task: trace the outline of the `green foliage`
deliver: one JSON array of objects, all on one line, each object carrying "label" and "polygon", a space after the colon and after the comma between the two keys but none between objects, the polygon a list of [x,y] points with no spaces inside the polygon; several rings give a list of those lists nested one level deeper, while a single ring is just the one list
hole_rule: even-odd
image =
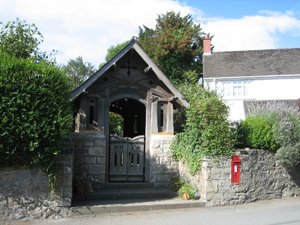
[{"label": "green foliage", "polygon": [[42,62],[38,64],[31,59],[19,59],[12,57],[5,53],[0,53],[0,113],[1,117],[0,124],[0,166],[37,166],[43,168],[45,172],[51,173],[54,165],[55,158],[60,152],[60,147],[59,143],[69,132],[72,120],[69,99],[70,90],[67,79],[58,68],[50,64]]},{"label": "green foliage", "polygon": [[276,151],[279,147],[277,143],[274,138],[273,131],[274,118],[269,115],[260,115],[258,116],[251,116],[247,117],[244,121],[241,122],[238,128],[240,134],[239,137],[239,143],[243,146],[251,148],[262,149],[267,149],[272,151]]},{"label": "green foliage", "polygon": [[294,168],[300,164],[300,112],[298,106],[291,106],[284,103],[276,102],[277,101],[264,104],[258,103],[250,107],[250,111],[251,115],[244,121],[242,121],[238,128],[238,134],[241,147],[245,147],[262,148],[274,151],[277,150],[276,155],[277,159],[285,166],[288,168]]},{"label": "green foliage", "polygon": [[159,15],[156,21],[156,26],[154,30],[145,26],[139,30],[139,42],[143,48],[160,68],[174,83],[178,83],[185,81],[195,84],[199,80],[202,69],[201,63],[202,55],[202,29],[199,24],[194,23],[191,15],[181,17],[180,13],[168,12],[164,15]]},{"label": "green foliage", "polygon": [[274,136],[276,140],[281,146],[294,145],[300,141],[300,112],[299,115],[293,115],[287,111],[283,114],[278,114],[276,123],[274,123],[273,128],[273,130]]},{"label": "green foliage", "polygon": [[185,194],[183,193],[189,194],[187,195],[191,198],[189,199],[196,199],[197,197],[197,192],[196,188],[192,185],[188,183],[183,183],[181,187],[180,187],[178,191],[178,195],[181,197]]},{"label": "green foliage", "polygon": [[116,113],[112,112],[109,112],[109,130],[111,134],[115,134],[119,136],[123,137],[124,123],[124,118],[120,115]]},{"label": "green foliage", "polygon": [[105,58],[105,62],[101,63],[99,66],[99,68],[103,67],[105,64],[106,63],[110,60],[122,50],[129,42],[130,41],[125,41],[121,43],[114,46],[111,46],[107,51]]},{"label": "green foliage", "polygon": [[105,57],[105,61],[108,62],[110,60],[122,50],[129,42],[130,41],[125,41],[121,43],[114,46],[111,46],[107,51],[107,53]]},{"label": "green foliage", "polygon": [[294,168],[300,165],[300,113],[298,107],[285,107],[286,111],[277,114],[277,122],[274,124],[273,129],[274,137],[279,145],[281,146],[276,153],[276,157],[280,160],[282,164],[288,168]]},{"label": "green foliage", "polygon": [[172,153],[176,160],[182,159],[186,162],[191,173],[194,174],[199,170],[203,156],[210,156],[214,157],[230,155],[233,145],[233,136],[229,121],[227,120],[228,114],[228,107],[220,99],[215,92],[206,90],[200,85],[190,85],[186,84],[181,87],[181,92],[185,95],[191,105],[186,111],[186,122],[183,132],[176,135],[176,137],[171,146]]},{"label": "green foliage", "polygon": [[39,31],[37,27],[33,24],[27,24],[26,21],[21,21],[18,17],[15,21],[11,21],[1,27],[0,32],[0,50],[7,53],[12,56],[19,58],[25,58],[23,59],[31,58],[38,62],[42,60],[50,61],[54,62],[54,59],[50,59],[51,55],[52,54],[48,55],[44,52],[40,51],[39,46],[43,41],[43,35]]},{"label": "green foliage", "polygon": [[68,76],[70,80],[71,88],[74,89],[76,88],[82,83],[96,72],[96,71],[93,65],[89,62],[84,62],[83,58],[80,56],[75,59],[70,59],[66,65],[62,67],[63,72]]},{"label": "green foliage", "polygon": [[300,165],[300,142],[298,142],[293,145],[285,145],[279,148],[276,154],[277,159],[279,159],[282,164],[288,168],[294,168]]},{"label": "green foliage", "polygon": [[199,198],[199,195],[196,188],[188,182],[187,183],[186,179],[179,176],[175,177],[173,177],[170,184],[170,187],[172,191],[177,192],[179,197],[182,197],[184,193],[187,193],[188,195],[191,199],[195,199]]}]

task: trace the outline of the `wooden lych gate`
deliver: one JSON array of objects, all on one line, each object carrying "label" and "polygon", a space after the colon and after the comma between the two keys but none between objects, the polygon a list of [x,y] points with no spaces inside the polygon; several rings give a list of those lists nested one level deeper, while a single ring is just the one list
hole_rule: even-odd
[{"label": "wooden lych gate", "polygon": [[[105,146],[106,147],[104,168],[105,172],[105,182],[150,182],[150,145],[151,135],[166,134],[174,134],[173,117],[179,107],[187,107],[188,103],[184,100],[182,95],[178,92],[162,72],[153,62],[139,45],[134,38],[122,50],[91,77],[76,89],[72,92],[71,99],[76,110],[74,128],[76,133],[95,133],[104,136]],[[110,129],[110,112],[119,114],[124,120],[122,135],[115,135]],[[100,159],[96,159],[96,163],[103,163]],[[93,170],[98,167],[93,165]],[[102,164],[98,168],[103,168]]]}]

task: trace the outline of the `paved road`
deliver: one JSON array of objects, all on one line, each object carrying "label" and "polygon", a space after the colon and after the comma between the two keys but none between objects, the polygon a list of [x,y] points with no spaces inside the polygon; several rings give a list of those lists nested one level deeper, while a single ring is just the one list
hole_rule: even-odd
[{"label": "paved road", "polygon": [[57,220],[49,220],[37,221],[33,223],[24,223],[22,224],[58,225],[221,225],[219,224],[226,225],[300,225],[300,198],[292,198],[294,199],[260,201],[255,203],[235,206],[222,207],[190,209],[166,211],[160,211],[144,212],[125,214],[103,215],[95,216],[91,217],[85,216],[73,218]]}]

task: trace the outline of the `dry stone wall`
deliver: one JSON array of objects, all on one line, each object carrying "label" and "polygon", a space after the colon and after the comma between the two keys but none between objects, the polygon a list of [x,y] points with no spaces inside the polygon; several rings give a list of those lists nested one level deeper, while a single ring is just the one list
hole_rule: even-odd
[{"label": "dry stone wall", "polygon": [[299,171],[287,171],[276,159],[273,153],[263,150],[249,149],[251,150],[245,150],[237,151],[236,154],[240,154],[241,158],[241,179],[239,184],[231,184],[231,159],[227,158],[222,158],[218,160],[206,159],[203,162],[201,170],[196,176],[190,176],[184,164],[180,162],[179,169],[181,175],[185,177],[196,186],[200,193],[202,199],[206,200],[208,206],[226,205],[239,204],[258,200],[279,198],[284,197],[300,196],[300,176]]},{"label": "dry stone wall", "polygon": [[67,149],[57,160],[58,169],[57,174],[57,184],[55,193],[51,193],[49,185],[49,180],[47,175],[39,169],[13,168],[0,168],[0,225],[1,221],[22,220],[27,220],[41,218],[60,218],[68,216],[72,198],[72,169],[73,163],[72,150],[70,147],[69,152]]}]

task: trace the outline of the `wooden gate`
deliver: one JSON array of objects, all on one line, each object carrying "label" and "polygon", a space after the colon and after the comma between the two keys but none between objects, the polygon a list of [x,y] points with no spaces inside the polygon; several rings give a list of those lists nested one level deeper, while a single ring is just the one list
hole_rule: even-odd
[{"label": "wooden gate", "polygon": [[110,155],[109,163],[110,161],[109,170],[109,180],[112,182],[139,182],[144,181],[145,167],[145,136],[143,135],[132,138],[124,138],[114,135],[110,135],[110,152],[109,157]]}]

